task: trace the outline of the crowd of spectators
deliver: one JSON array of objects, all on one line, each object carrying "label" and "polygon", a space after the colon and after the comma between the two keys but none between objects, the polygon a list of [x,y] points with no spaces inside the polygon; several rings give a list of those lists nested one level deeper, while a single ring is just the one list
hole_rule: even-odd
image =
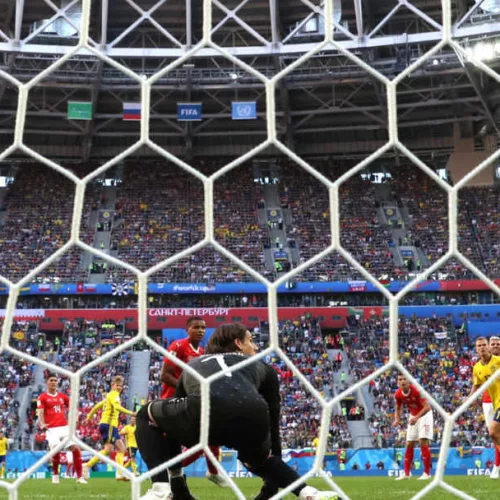
[{"label": "crowd of spectators", "polygon": [[490,277],[496,278],[500,277],[500,184],[490,186],[466,188],[459,191],[459,228],[458,232],[459,248],[476,266]]},{"label": "crowd of spectators", "polygon": [[[3,276],[15,281],[20,279],[66,243],[70,236],[70,232],[73,209],[75,186],[69,179],[50,168],[41,164],[24,163],[19,166],[17,174],[5,197],[1,208],[5,211],[5,218],[0,228],[0,268]],[[73,247],[37,275],[37,281],[80,281],[86,279],[86,271],[80,267],[83,252],[77,248]],[[82,219],[81,238],[84,240],[92,237],[94,230],[88,224],[90,213],[97,208],[99,199],[99,185],[90,182],[87,187]],[[73,164],[70,169],[76,174],[82,176],[90,172],[94,166],[86,164]]]},{"label": "crowd of spectators", "polygon": [[20,417],[19,412],[20,402],[16,397],[16,393],[18,389],[29,386],[32,382],[33,376],[33,367],[24,360],[15,356],[3,354],[0,360],[0,378],[3,382],[0,388],[0,431],[4,433],[9,440],[14,439],[19,423]]},{"label": "crowd of spectators", "polygon": [[[195,244],[204,237],[204,191],[201,181],[174,165],[161,161],[134,161],[125,163],[123,178],[117,185],[117,195],[111,227],[111,253],[143,270]],[[1,267],[5,276],[17,280],[63,245],[69,239],[75,185],[65,177],[42,164],[21,164],[4,200],[5,220],[0,227]],[[265,267],[264,249],[270,244],[268,227],[259,223],[258,207],[263,207],[263,186],[254,182],[253,165],[243,165],[218,178],[214,185],[214,230],[216,240],[257,271],[270,278],[274,278],[274,270]],[[340,186],[340,211],[341,243],[365,269],[378,278],[405,279],[409,270],[395,265],[391,229],[378,219],[377,185],[357,172]],[[289,214],[284,228],[289,246],[292,267],[308,260],[331,243],[328,189],[315,177],[289,160],[281,159],[276,180],[282,208]],[[447,193],[416,166],[403,164],[395,168],[388,183],[392,201],[405,215],[408,243],[422,249],[429,263],[433,263],[447,251],[448,235]],[[460,192],[459,249],[483,270],[491,275],[499,274],[499,186],[464,188]],[[255,280],[234,264],[208,247],[156,273],[155,280],[174,282],[222,282]],[[89,270],[82,267],[82,250],[73,248],[42,272],[38,278],[77,282],[87,280]],[[92,214],[108,201],[102,184],[91,182],[87,185],[81,232],[82,240],[99,248],[99,232]],[[319,280],[360,279],[358,272],[337,254],[333,253],[300,275],[299,280]],[[339,161],[311,159],[312,166],[333,181],[354,166],[354,161]],[[135,277],[122,268],[107,265],[105,271],[112,282]],[[198,162],[194,167],[209,175],[222,166],[222,162]],[[71,165],[72,170],[81,176],[91,171],[96,165]],[[460,269],[453,265],[448,271],[461,276]]]},{"label": "crowd of spectators", "polygon": [[[458,331],[444,318],[416,318],[400,316],[398,327],[400,344],[399,353],[401,361],[408,370],[447,412],[451,413],[463,402],[470,392],[472,367],[475,361],[474,353],[465,333]],[[376,317],[369,319],[352,319],[348,327],[350,333],[346,341],[346,351],[349,358],[351,373],[355,381],[368,375],[388,361],[389,357],[388,334],[388,319]],[[374,444],[380,447],[404,445],[406,425],[396,430],[392,424],[394,413],[394,402],[393,395],[397,387],[397,372],[390,370],[370,383],[369,390],[373,400],[374,410],[369,419]],[[460,416],[453,431],[451,446],[491,445],[481,409],[478,405],[473,405]],[[443,421],[438,413],[434,411],[435,431],[435,443],[440,443],[444,426]]]},{"label": "crowd of spectators", "polygon": [[[331,399],[335,393],[333,382],[334,368],[328,356],[318,320],[314,318],[302,317],[294,321],[287,321],[280,324],[280,346],[288,357],[326,401]],[[277,370],[280,381],[280,387],[282,403],[281,426],[281,435],[284,448],[302,448],[312,446],[314,439],[318,436],[322,410],[320,403],[312,396],[281,358],[275,355],[270,355],[267,359]],[[342,415],[338,414],[333,417],[330,427],[328,447],[333,448],[349,447],[351,439],[346,420]]]}]

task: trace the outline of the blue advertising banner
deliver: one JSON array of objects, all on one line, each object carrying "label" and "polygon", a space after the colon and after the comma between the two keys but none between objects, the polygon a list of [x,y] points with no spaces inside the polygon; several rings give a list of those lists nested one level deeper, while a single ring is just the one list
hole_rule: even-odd
[{"label": "blue advertising banner", "polygon": [[232,120],[245,120],[256,119],[257,115],[256,102],[232,102]]},{"label": "blue advertising banner", "polygon": [[177,103],[177,115],[178,121],[202,121],[202,103]]},{"label": "blue advertising banner", "polygon": [[[404,455],[404,449],[394,449],[347,449],[347,460],[344,471],[340,469],[336,453],[331,451],[325,456],[324,469],[329,476],[375,476],[396,477],[400,475],[401,470],[396,461],[397,451]],[[489,476],[491,472],[491,466],[494,460],[494,448],[475,447],[477,448],[450,448],[447,459],[445,469],[445,475]],[[40,451],[11,451],[6,457],[6,479],[14,479],[30,467],[46,453]],[[314,450],[309,449],[299,450],[285,450],[283,452],[283,460],[301,475],[311,470],[315,459]],[[231,477],[252,477],[251,473],[237,460],[235,451],[230,450],[222,450],[222,458],[221,465]],[[199,460],[184,469],[187,476],[204,477],[207,471],[205,460]],[[419,476],[422,472],[420,451],[417,447],[415,453],[412,474]],[[49,470],[47,466],[43,465],[30,477],[34,479],[44,479]],[[115,471],[112,467],[105,464],[98,464],[91,474],[95,471],[100,473]],[[146,472],[147,468],[138,453],[137,458],[138,469],[140,473]],[[440,450],[432,448],[432,467],[435,468]],[[85,462],[91,455],[87,452],[82,453]],[[419,470],[415,466],[417,462],[421,463]],[[60,472],[65,478],[65,470]]]}]

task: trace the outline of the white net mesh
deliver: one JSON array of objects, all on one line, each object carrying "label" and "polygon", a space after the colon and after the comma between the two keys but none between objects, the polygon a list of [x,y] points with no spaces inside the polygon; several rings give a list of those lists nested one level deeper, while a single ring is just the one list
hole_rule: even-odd
[{"label": "white net mesh", "polygon": [[[441,32],[440,38],[432,49],[418,58],[391,81],[347,49],[349,44],[334,41],[334,28],[353,40],[353,35],[335,21],[334,10],[337,2],[328,0],[319,6],[303,0],[324,22],[325,39],[270,79],[213,41],[212,11],[215,4],[227,14],[232,13],[216,0],[203,0],[203,37],[199,43],[149,78],[137,74],[107,56],[97,43],[88,36],[92,1],[83,0],[78,44],[69,50],[58,60],[24,85],[4,71],[0,71],[0,76],[18,89],[19,99],[15,128],[14,143],[0,155],[0,161],[19,150],[71,180],[76,187],[70,239],[66,244],[17,283],[0,278],[10,290],[2,333],[1,350],[57,372],[71,379],[71,394],[79,394],[80,378],[87,371],[141,341],[168,356],[199,379],[197,374],[150,340],[147,335],[147,282],[154,273],[210,244],[216,250],[267,288],[270,334],[270,346],[246,364],[276,351],[323,409],[320,443],[313,469],[300,480],[305,480],[317,473],[334,489],[348,498],[321,468],[326,450],[329,424],[334,406],[344,398],[391,368],[399,369],[423,390],[434,409],[441,415],[445,423],[440,454],[434,479],[413,498],[417,500],[439,486],[461,498],[468,499],[472,497],[449,485],[444,479],[444,470],[453,426],[457,418],[481,393],[466,401],[451,415],[445,412],[398,360],[398,304],[415,285],[423,281],[451,257],[455,257],[500,296],[500,291],[493,281],[461,254],[457,247],[457,194],[476,174],[500,156],[499,151],[478,166],[451,188],[401,142],[398,135],[397,87],[400,82],[447,45],[498,82],[500,78],[498,74],[482,62],[471,57],[453,38],[454,32],[477,8],[477,3],[460,22],[452,28],[450,0],[442,0],[442,24],[437,23],[408,1],[400,0],[391,13],[403,6]],[[279,286],[319,261],[332,251],[336,251],[383,295],[389,304],[390,320],[390,359],[388,363],[327,402],[290,360],[279,346],[278,327],[277,290]],[[21,288],[73,245],[129,270],[138,277],[138,336],[73,373],[16,350],[9,343],[15,308]],[[272,283],[225,249],[214,238],[214,182],[228,172],[272,145],[290,158],[326,186],[329,190],[332,240],[330,247]],[[397,149],[448,193],[449,223],[449,250],[417,279],[394,296],[345,251],[340,244],[339,189],[344,182],[392,149]],[[204,187],[205,237],[200,243],[163,261],[147,271],[143,272],[82,242],[79,237],[85,190],[89,182],[145,145],[200,180]],[[264,142],[210,176],[206,176],[153,142],[149,136],[151,88],[161,77],[183,64],[200,51],[208,47],[265,84],[267,106],[266,116],[267,137]],[[386,87],[389,140],[386,144],[333,183],[282,143],[277,136],[275,95],[278,82],[320,51],[338,51]],[[82,53],[91,54],[135,80],[141,87],[142,112],[139,141],[93,172],[82,179],[37,153],[23,143],[29,91],[72,57]],[[209,379],[200,381],[203,389],[202,408],[202,430],[200,444],[182,456],[202,448],[214,459],[208,447],[209,387],[211,382],[225,375],[225,370]],[[17,499],[19,485],[61,449],[62,445],[31,467],[12,483],[1,482],[12,500]],[[139,499],[141,482],[151,477],[153,470],[138,478],[132,477],[126,469],[119,469],[132,480],[131,499]],[[72,437],[77,423],[78,398],[72,396],[69,417]],[[71,2],[59,13],[73,28],[78,29],[66,11],[76,2]],[[219,471],[229,480],[238,499],[246,498],[218,464]],[[158,27],[176,47],[182,45],[158,24]],[[48,22],[29,36],[28,42],[47,27]],[[282,498],[296,486],[292,485],[275,498]],[[305,25],[313,14],[295,29],[296,31]],[[80,441],[82,448],[94,452],[91,448]],[[382,26],[378,25],[369,36],[373,36]],[[100,456],[107,463],[117,465],[106,457]],[[255,37],[264,44],[270,43],[261,37]],[[0,36],[8,42],[9,38],[0,31]],[[495,381],[496,377],[489,380],[485,388]],[[146,11],[140,9],[143,18]]]}]

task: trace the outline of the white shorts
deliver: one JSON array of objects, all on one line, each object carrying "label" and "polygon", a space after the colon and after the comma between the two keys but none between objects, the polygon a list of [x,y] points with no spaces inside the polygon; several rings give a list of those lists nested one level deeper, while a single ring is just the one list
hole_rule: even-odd
[{"label": "white shorts", "polygon": [[[69,436],[69,426],[65,426],[50,428],[46,431],[46,438],[48,442],[50,450],[61,444],[59,443]],[[74,442],[69,441],[66,446],[66,448],[74,445]]]},{"label": "white shorts", "polygon": [[493,422],[494,412],[493,404],[491,403],[482,403],[483,411],[487,428],[489,428],[492,422]]},{"label": "white shorts", "polygon": [[434,426],[433,423],[433,414],[432,410],[420,417],[415,425],[408,424],[406,440],[409,441],[418,441],[421,439],[426,439],[432,441],[433,439]]}]

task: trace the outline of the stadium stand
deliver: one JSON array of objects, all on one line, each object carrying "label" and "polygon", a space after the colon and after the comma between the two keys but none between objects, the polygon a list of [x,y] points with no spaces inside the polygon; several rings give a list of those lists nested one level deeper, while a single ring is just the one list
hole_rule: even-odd
[{"label": "stadium stand", "polygon": [[[400,317],[398,326],[400,338],[400,358],[407,369],[412,374],[446,411],[453,412],[465,399],[469,393],[472,368],[475,359],[474,354],[468,347],[469,341],[466,335],[460,332],[455,332],[455,338],[449,332],[453,329],[447,320],[435,318],[410,318]],[[346,339],[346,350],[354,380],[358,380],[368,375],[388,361],[389,352],[387,336],[388,328],[388,319],[375,317],[369,320],[351,318]],[[404,446],[406,426],[398,430],[393,428],[394,406],[393,394],[397,388],[396,379],[397,373],[389,370],[384,376],[378,378],[370,384],[369,390],[373,403],[374,411],[368,418],[374,443],[378,447]],[[490,446],[490,441],[481,408],[476,405],[464,412],[458,421],[453,433],[452,446]],[[444,425],[440,416],[435,411],[435,443],[439,445]],[[444,332],[448,334],[443,340],[435,337]]]}]

